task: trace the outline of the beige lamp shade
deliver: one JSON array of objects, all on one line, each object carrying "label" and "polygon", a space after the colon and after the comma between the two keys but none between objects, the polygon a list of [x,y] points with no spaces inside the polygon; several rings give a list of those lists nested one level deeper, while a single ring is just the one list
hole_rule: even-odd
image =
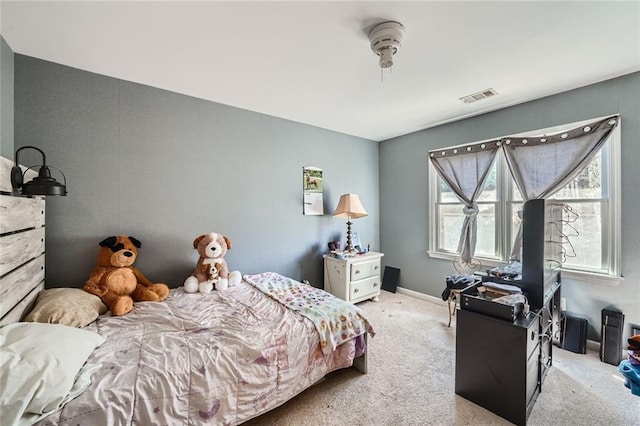
[{"label": "beige lamp shade", "polygon": [[340,198],[338,205],[336,209],[333,214],[334,217],[352,219],[364,217],[368,215],[361,203],[358,194],[343,194]]}]

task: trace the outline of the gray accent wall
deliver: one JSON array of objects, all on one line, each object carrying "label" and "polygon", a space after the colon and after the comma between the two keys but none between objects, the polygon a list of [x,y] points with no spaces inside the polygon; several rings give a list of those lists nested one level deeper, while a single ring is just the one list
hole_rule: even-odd
[{"label": "gray accent wall", "polygon": [[[298,123],[108,77],[17,54],[15,58],[15,147],[32,144],[46,151],[48,163],[66,174],[69,196],[47,198],[46,287],[82,286],[95,266],[99,241],[113,234],[131,234],[143,242],[136,265],[150,280],[180,286],[196,265],[197,255],[191,243],[200,234],[213,231],[227,235],[234,243],[226,258],[230,268],[246,274],[273,271],[322,287],[323,258],[329,240],[345,240],[346,222],[331,216],[342,193],[357,192],[370,216],[354,221],[354,230],[374,249],[379,249],[378,143]],[[302,168],[316,165],[324,170],[324,216],[303,216]]]},{"label": "gray accent wall", "polygon": [[619,284],[607,284],[563,279],[562,295],[567,298],[568,311],[585,317],[590,321],[589,338],[599,340],[600,312],[603,307],[617,307],[626,314],[626,335],[629,334],[629,323],[640,324],[640,227],[637,223],[640,212],[640,174],[637,169],[640,158],[640,72],[628,75],[471,118],[406,135],[380,143],[380,236],[386,264],[401,269],[400,286],[438,298],[445,286],[444,276],[456,273],[450,261],[432,259],[427,255],[429,237],[428,216],[428,150],[450,146],[558,125],[620,112],[622,120],[622,271],[624,278]]},{"label": "gray accent wall", "polygon": [[14,53],[1,35],[0,38],[0,155],[13,160],[14,133]]}]

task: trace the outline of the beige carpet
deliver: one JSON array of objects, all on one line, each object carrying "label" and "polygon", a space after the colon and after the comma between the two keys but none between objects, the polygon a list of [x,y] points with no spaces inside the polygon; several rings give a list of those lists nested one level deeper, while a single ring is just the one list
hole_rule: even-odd
[{"label": "beige carpet", "polygon": [[[332,373],[317,384],[278,408],[246,423],[247,425],[510,425],[508,421],[456,395],[454,390],[455,370],[455,319],[451,328],[447,327],[447,307],[401,294],[395,294],[383,291],[379,303],[368,301],[359,304],[375,327],[377,335],[369,341],[369,373],[364,375],[351,368]],[[633,396],[623,384],[623,379],[616,366],[600,362],[597,353],[577,354],[553,347],[554,360],[528,421],[528,425],[640,425],[640,397]]]}]

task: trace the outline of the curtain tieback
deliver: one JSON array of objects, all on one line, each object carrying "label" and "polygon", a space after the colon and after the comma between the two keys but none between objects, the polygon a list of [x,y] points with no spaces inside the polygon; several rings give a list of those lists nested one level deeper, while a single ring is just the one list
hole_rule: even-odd
[{"label": "curtain tieback", "polygon": [[478,215],[479,211],[478,205],[474,203],[472,206],[464,206],[463,209],[463,214],[464,214],[466,218],[473,219]]}]

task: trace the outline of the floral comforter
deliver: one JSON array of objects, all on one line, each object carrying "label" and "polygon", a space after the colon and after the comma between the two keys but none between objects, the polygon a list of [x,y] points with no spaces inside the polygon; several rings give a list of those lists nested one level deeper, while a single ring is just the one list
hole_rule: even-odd
[{"label": "floral comforter", "polygon": [[205,425],[235,425],[257,416],[282,404],[313,384],[329,372],[352,365],[357,343],[352,339],[326,355],[321,349],[319,335],[311,321],[282,305],[243,280],[239,285],[224,291],[207,294],[187,294],[182,288],[172,289],[169,298],[163,303],[148,302],[136,303],[133,311],[122,317],[103,316],[86,328],[105,336],[106,342],[95,350],[87,362],[103,363],[101,367],[93,376],[90,388],[59,411],[42,420],[38,425]]},{"label": "floral comforter", "polygon": [[282,304],[299,313],[312,321],[319,335],[320,343],[324,353],[328,354],[335,350],[338,346],[347,341],[368,332],[373,336],[375,333],[373,328],[359,308],[336,297],[322,290],[275,273],[261,273],[263,274],[245,276],[243,279]]}]

